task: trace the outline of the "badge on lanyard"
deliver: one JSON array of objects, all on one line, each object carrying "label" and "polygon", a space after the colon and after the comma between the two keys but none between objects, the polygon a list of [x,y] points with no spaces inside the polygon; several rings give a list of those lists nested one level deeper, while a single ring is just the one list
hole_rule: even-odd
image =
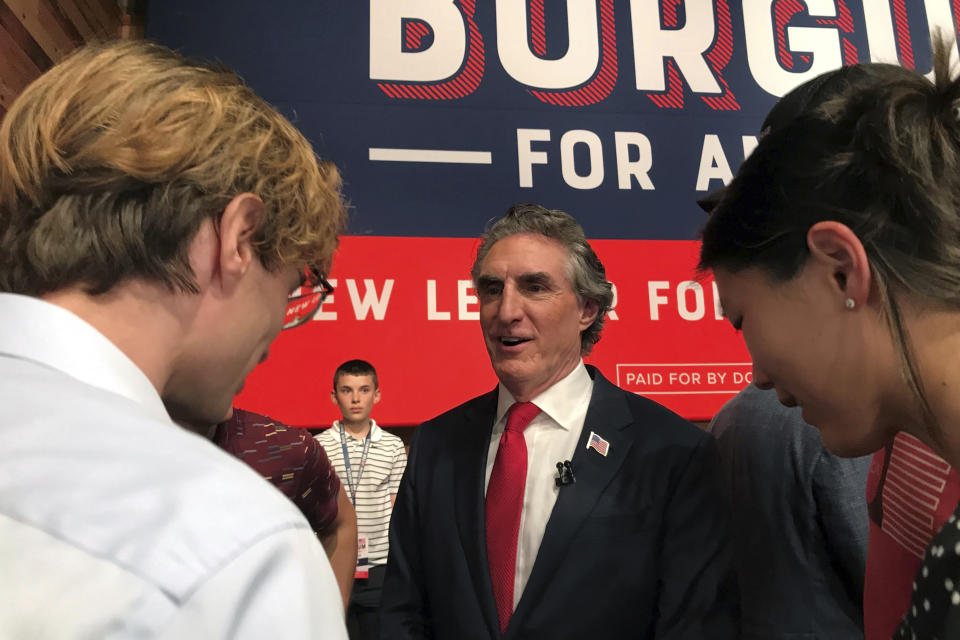
[{"label": "badge on lanyard", "polygon": [[[356,478],[353,477],[345,431],[341,423],[339,430],[345,469],[345,478],[347,482],[349,494],[352,504],[356,509],[356,499],[357,493],[365,466],[371,441],[372,427],[365,437],[359,467]],[[365,579],[369,577],[368,538],[366,534],[359,533],[358,538],[358,546],[357,563],[355,571],[355,579]]]},{"label": "badge on lanyard", "polygon": [[358,535],[358,555],[357,564],[355,572],[355,579],[365,578],[369,578],[368,549],[368,540],[367,535],[362,533]]}]

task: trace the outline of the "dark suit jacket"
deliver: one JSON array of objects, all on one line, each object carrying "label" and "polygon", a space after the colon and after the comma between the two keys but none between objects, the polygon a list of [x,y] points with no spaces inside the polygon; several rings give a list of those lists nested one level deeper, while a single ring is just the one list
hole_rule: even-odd
[{"label": "dark suit jacket", "polygon": [[[528,582],[506,632],[505,638],[540,639],[592,638],[672,638],[721,640],[736,637],[737,599],[715,443],[710,436],[658,404],[615,387],[589,366],[594,388],[579,443],[571,463],[577,482],[561,488]],[[389,560],[382,601],[381,626],[383,638],[493,639],[500,637],[485,547],[484,502],[485,463],[497,404],[496,389],[426,423],[418,428],[392,517]],[[585,447],[591,430],[610,442],[607,457]]]}]

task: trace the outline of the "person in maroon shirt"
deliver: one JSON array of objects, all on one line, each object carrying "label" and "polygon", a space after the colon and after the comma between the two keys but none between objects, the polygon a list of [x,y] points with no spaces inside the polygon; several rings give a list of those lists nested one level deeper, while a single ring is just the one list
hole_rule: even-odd
[{"label": "person in maroon shirt", "polygon": [[307,430],[288,426],[266,416],[235,408],[231,418],[215,427],[211,438],[217,446],[240,459],[274,485],[297,505],[317,534],[329,558],[346,607],[351,592],[357,553],[357,530],[354,509],[345,492],[340,491],[341,484],[324,450]]}]

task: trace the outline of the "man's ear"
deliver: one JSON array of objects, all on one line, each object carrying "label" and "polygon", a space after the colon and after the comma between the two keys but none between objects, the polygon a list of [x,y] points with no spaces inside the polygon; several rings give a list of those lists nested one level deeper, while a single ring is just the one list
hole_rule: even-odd
[{"label": "man's ear", "polygon": [[584,303],[580,311],[580,331],[584,331],[592,325],[596,318],[599,311],[599,303],[595,300],[587,300]]},{"label": "man's ear", "polygon": [[334,405],[338,405],[337,397],[336,395],[336,391],[332,389],[330,393],[331,401]]},{"label": "man's ear", "polygon": [[831,279],[830,286],[835,289],[841,304],[845,304],[847,299],[853,300],[854,308],[861,308],[866,305],[871,285],[871,274],[869,261],[861,241],[851,229],[842,223],[834,221],[822,221],[812,225],[807,234],[807,243],[812,259],[825,268]]},{"label": "man's ear", "polygon": [[375,404],[379,402],[381,398],[381,392],[379,387],[375,390],[374,395],[373,403]]},{"label": "man's ear", "polygon": [[219,266],[224,289],[231,290],[258,257],[252,243],[253,238],[261,223],[265,214],[265,208],[260,198],[252,193],[243,193],[234,197],[226,206],[220,220],[219,229],[220,243]]}]

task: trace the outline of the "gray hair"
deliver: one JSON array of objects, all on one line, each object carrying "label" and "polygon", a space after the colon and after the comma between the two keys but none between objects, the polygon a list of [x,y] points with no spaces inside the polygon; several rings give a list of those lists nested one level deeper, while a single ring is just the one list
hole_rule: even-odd
[{"label": "gray hair", "polygon": [[522,202],[511,207],[504,216],[493,222],[482,237],[471,272],[474,283],[478,280],[481,264],[495,243],[509,236],[527,233],[538,234],[559,242],[567,251],[569,256],[568,277],[580,303],[595,302],[599,308],[594,323],[581,332],[581,355],[589,354],[594,344],[599,341],[608,311],[613,307],[613,285],[607,280],[604,266],[587,241],[582,228],[572,216],[560,210],[549,210],[539,205]]}]

